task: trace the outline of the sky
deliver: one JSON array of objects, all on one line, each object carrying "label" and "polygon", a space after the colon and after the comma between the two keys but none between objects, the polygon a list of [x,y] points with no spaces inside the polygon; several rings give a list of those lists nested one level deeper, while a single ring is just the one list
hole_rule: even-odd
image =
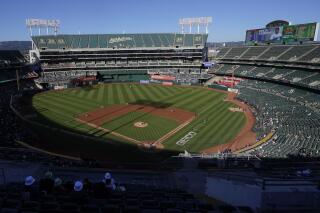
[{"label": "sky", "polygon": [[52,19],[59,19],[61,23],[60,34],[74,34],[113,33],[153,33],[179,32],[178,19],[185,17],[192,17],[213,16],[213,21],[209,28],[209,36],[208,41],[214,42],[235,41],[241,41],[245,39],[245,33],[247,29],[263,28],[268,22],[279,19],[289,21],[294,24],[313,22],[320,22],[320,0],[304,0],[302,1],[294,0],[183,0],[70,0],[0,0],[0,41],[17,40],[30,40],[29,32],[25,25],[25,20],[29,18]]}]

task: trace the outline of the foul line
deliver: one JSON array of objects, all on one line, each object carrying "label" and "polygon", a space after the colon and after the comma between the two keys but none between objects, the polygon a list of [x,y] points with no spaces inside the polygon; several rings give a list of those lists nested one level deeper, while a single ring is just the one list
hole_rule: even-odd
[{"label": "foul line", "polygon": [[130,141],[133,142],[137,143],[141,143],[142,141],[137,140],[126,136],[110,130],[97,125],[80,119],[76,118],[75,119],[76,121],[86,124],[91,127],[93,127],[97,129],[102,131],[103,132],[111,134],[119,137]]},{"label": "foul line", "polygon": [[[77,121],[83,123],[89,126],[97,129],[102,131],[116,136],[127,140],[135,143],[140,144],[144,142],[129,137],[118,133],[102,127],[92,123],[76,118],[74,119]],[[189,124],[197,117],[195,116],[194,116],[190,118],[190,119],[178,126],[174,129],[163,136],[151,144],[155,145],[159,145],[160,144],[167,139]]]},{"label": "foul line", "polygon": [[151,144],[155,145],[159,145],[160,144],[171,136],[173,135],[186,126],[192,122],[196,117],[197,116],[194,116],[192,117],[188,120],[177,127],[163,136],[159,139],[157,140],[153,143]]}]

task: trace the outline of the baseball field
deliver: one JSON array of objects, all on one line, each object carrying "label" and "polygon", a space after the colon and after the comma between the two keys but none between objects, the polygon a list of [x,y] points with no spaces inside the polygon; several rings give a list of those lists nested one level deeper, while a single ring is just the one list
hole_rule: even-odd
[{"label": "baseball field", "polygon": [[118,84],[102,84],[89,87],[43,92],[32,97],[32,105],[40,115],[32,119],[45,124],[49,120],[60,126],[102,139],[111,139],[122,143],[152,145],[169,150],[196,152],[200,152],[212,147],[230,142],[239,134],[246,122],[245,113],[229,110],[237,106],[231,102],[225,101],[227,94],[215,91],[202,87],[165,86],[154,84],[146,85],[142,84],[120,83]]}]

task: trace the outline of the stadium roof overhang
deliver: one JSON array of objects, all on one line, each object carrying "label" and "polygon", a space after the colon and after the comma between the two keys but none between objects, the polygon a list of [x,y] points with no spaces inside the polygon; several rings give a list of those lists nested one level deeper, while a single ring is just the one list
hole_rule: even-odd
[{"label": "stadium roof overhang", "polygon": [[155,50],[153,51],[162,50],[190,50],[194,49],[195,50],[199,50],[204,48],[204,46],[192,46],[188,47],[184,46],[185,47],[153,47],[135,48],[69,48],[57,49],[37,48],[40,52],[81,52],[86,51],[90,52],[107,51],[132,51],[151,50]]}]

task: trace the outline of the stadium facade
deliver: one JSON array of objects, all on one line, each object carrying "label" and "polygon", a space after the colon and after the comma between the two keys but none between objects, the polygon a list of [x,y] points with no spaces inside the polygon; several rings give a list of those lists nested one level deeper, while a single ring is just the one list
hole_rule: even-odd
[{"label": "stadium facade", "polygon": [[[33,49],[30,53],[31,61],[39,60],[43,71],[43,76],[38,81],[38,83],[53,86],[59,85],[66,86],[70,83],[70,78],[82,76],[95,76],[101,80],[106,82],[119,81],[137,81],[147,79],[147,74],[162,73],[178,73],[182,72],[193,73],[199,73],[203,62],[206,58],[207,53],[206,48],[207,34],[186,34],[164,33],[153,33],[151,34],[113,34],[71,35],[43,36],[36,36],[32,37]],[[60,76],[59,80],[56,76]]]}]

